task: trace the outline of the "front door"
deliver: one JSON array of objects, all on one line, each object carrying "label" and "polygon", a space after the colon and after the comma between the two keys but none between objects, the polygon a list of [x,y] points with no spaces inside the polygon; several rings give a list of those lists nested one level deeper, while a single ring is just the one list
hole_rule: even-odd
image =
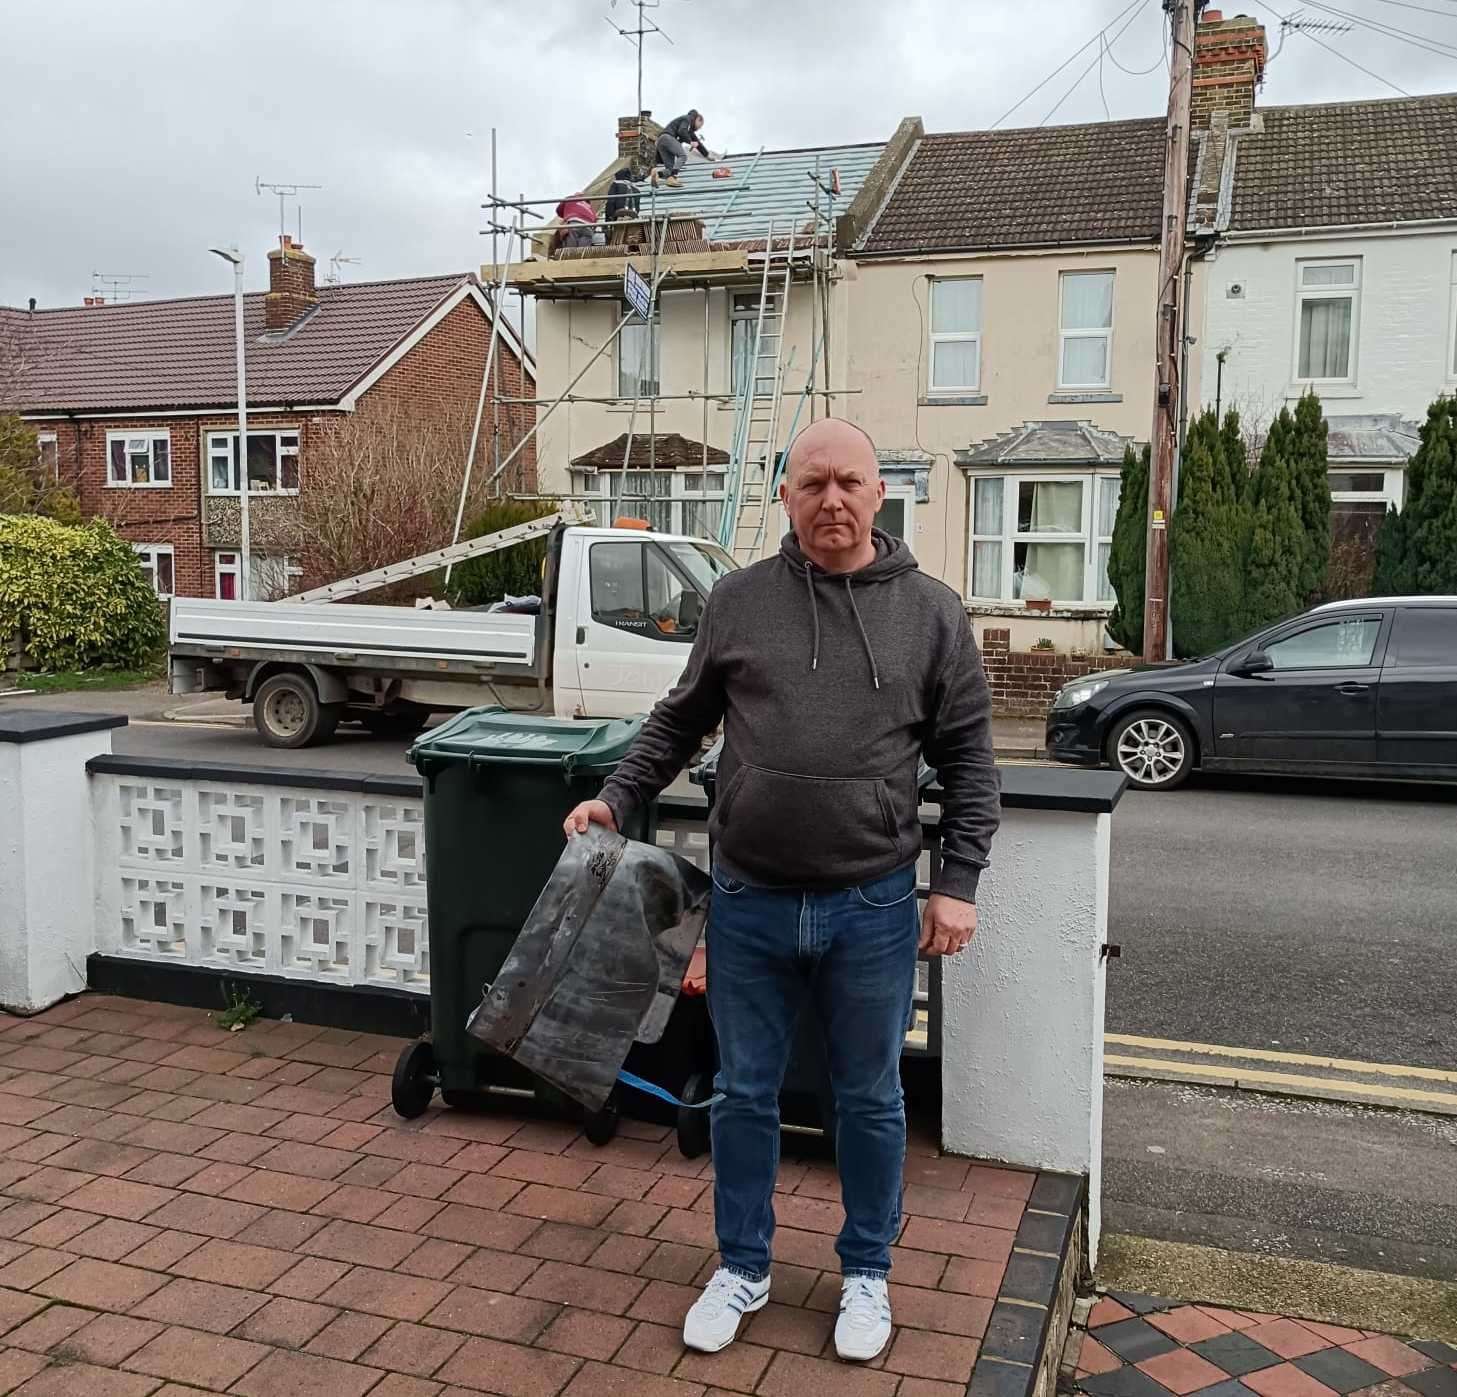
[{"label": "front door", "polygon": [[702,597],[662,550],[650,540],[608,540],[592,542],[584,575],[585,597],[581,599],[582,640],[576,649],[584,716],[615,717],[646,713],[679,676],[686,664],[702,608]]},{"label": "front door", "polygon": [[1319,769],[1373,764],[1376,760],[1376,707],[1385,614],[1379,610],[1331,617],[1306,617],[1272,636],[1261,646],[1275,668],[1246,677],[1229,672],[1249,651],[1237,652],[1217,677],[1214,695],[1214,730],[1218,757],[1240,759],[1271,768]]},{"label": "front door", "polygon": [[1406,607],[1397,612],[1380,684],[1377,713],[1377,757],[1381,763],[1449,774],[1457,771],[1457,607]]}]

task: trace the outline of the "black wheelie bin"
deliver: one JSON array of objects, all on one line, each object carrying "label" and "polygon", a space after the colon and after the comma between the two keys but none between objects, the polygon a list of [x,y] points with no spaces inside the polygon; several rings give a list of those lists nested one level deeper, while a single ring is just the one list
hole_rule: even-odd
[{"label": "black wheelie bin", "polygon": [[[564,818],[577,803],[595,797],[640,730],[642,719],[573,721],[525,714],[498,706],[465,711],[418,740],[408,755],[424,779],[431,1016],[431,1033],[405,1047],[394,1072],[391,1103],[402,1118],[418,1117],[428,1108],[437,1087],[447,1105],[474,1105],[493,1095],[526,1098],[569,1112],[579,1109],[510,1059],[492,1052],[466,1030],[467,1020],[504,962],[564,848]],[[616,1131],[615,1102],[586,1120],[588,1138],[602,1144]],[[651,843],[654,837],[655,809],[636,811],[623,834]]]}]

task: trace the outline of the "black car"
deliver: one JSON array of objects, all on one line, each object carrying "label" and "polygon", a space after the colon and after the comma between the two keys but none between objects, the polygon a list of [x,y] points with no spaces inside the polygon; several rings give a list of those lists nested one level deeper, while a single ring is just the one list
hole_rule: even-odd
[{"label": "black car", "polygon": [[1117,767],[1140,789],[1176,788],[1194,770],[1457,782],[1457,596],[1361,598],[1319,606],[1194,662],[1091,674],[1061,689],[1048,716],[1046,745],[1051,758],[1072,765]]}]

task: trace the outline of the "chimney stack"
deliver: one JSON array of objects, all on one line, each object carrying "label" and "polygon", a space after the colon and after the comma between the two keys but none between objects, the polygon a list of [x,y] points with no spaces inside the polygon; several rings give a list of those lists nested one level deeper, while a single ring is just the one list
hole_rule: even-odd
[{"label": "chimney stack", "polygon": [[268,252],[270,289],[265,297],[264,321],[266,331],[284,330],[317,304],[315,277],[315,259],[288,235],[280,235],[280,246]]},{"label": "chimney stack", "polygon": [[1192,130],[1209,129],[1213,115],[1224,112],[1228,126],[1247,127],[1254,110],[1255,91],[1263,78],[1267,54],[1265,30],[1258,20],[1241,14],[1226,19],[1220,10],[1204,10],[1196,31],[1191,119]]},{"label": "chimney stack", "polygon": [[651,111],[645,109],[637,116],[623,116],[618,119],[617,132],[618,158],[621,164],[634,166],[644,174],[651,166],[657,138],[663,130],[662,126],[653,120]]}]

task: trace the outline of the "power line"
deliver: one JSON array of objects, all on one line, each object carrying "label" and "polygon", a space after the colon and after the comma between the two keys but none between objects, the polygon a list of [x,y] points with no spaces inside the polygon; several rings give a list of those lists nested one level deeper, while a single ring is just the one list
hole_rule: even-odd
[{"label": "power line", "polygon": [[[1038,125],[1046,125],[1092,70],[1101,61],[1102,49],[1100,44],[1099,54],[1086,66],[1059,100]],[[1118,32],[1113,38],[1115,42],[1131,25],[1146,6],[1149,0],[1138,0],[1136,8]],[[1098,38],[1103,38],[1101,33]]]},{"label": "power line", "polygon": [[1457,19],[1457,9],[1450,9],[1446,10],[1410,3],[1410,0],[1383,0],[1383,3],[1415,11],[1453,19]]},{"label": "power line", "polygon": [[1147,0],[1130,0],[1129,4],[1109,21],[1106,25],[1081,45],[1070,56],[1002,114],[988,129],[994,129],[1067,68],[1085,51],[1100,40],[1107,30]]},{"label": "power line", "polygon": [[1295,22],[1289,16],[1283,15],[1265,0],[1265,6],[1293,32],[1299,33],[1344,62],[1389,87],[1401,95],[1409,97],[1411,94],[1386,78],[1357,62],[1325,42],[1313,33],[1293,27]]},{"label": "power line", "polygon": [[1442,57],[1457,58],[1457,48],[1426,36],[1419,36],[1407,31],[1375,21],[1368,20],[1344,10],[1313,0],[1308,0],[1312,7],[1368,29],[1385,37],[1393,38]]},{"label": "power line", "polygon": [[1098,68],[1098,82],[1099,94],[1104,112],[1105,121],[1111,120],[1111,116],[1104,87],[1104,66],[1103,61],[1107,54],[1107,46],[1106,35],[1100,41]]},{"label": "power line", "polygon": [[1167,65],[1167,30],[1160,24],[1161,48],[1160,54],[1149,67],[1141,70],[1130,69],[1118,61],[1112,50],[1111,44],[1105,44],[1106,58],[1118,69],[1128,75],[1138,77],[1145,76],[1152,73],[1159,67]]}]

